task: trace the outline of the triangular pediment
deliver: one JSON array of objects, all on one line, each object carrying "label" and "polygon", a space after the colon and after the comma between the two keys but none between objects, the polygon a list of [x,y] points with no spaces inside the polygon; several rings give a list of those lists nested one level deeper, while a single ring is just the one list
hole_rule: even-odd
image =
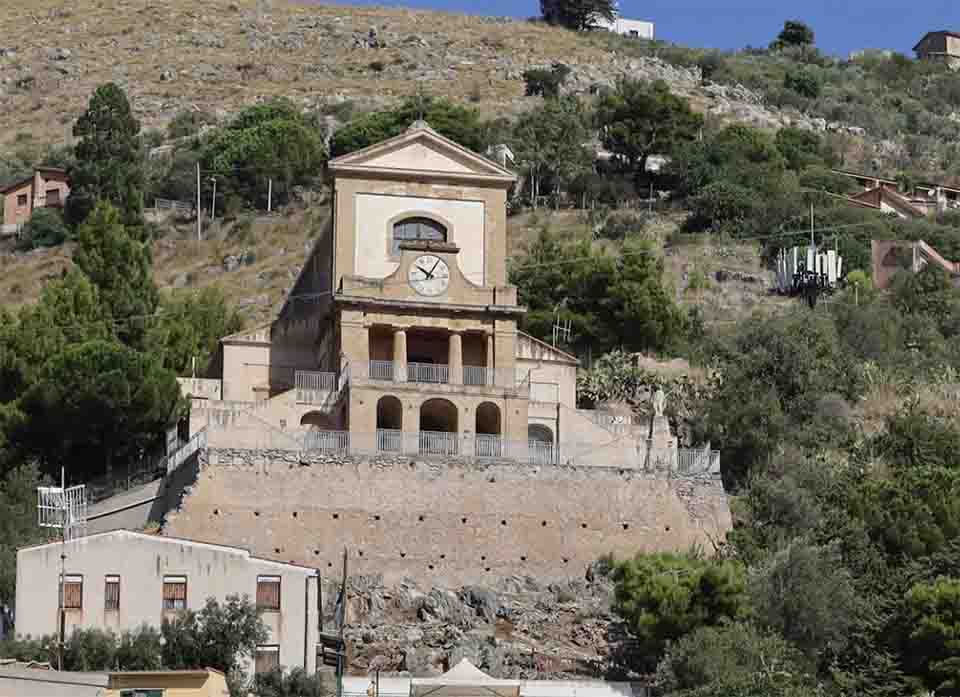
[{"label": "triangular pediment", "polygon": [[475,178],[494,181],[513,182],[517,178],[514,174],[491,160],[475,153],[438,133],[422,123],[417,123],[405,132],[395,137],[368,147],[331,160],[329,166],[334,173],[405,174],[424,176]]}]

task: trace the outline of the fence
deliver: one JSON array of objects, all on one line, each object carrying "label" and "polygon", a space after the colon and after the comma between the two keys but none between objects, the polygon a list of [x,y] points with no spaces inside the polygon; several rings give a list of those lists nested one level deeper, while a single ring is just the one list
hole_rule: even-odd
[{"label": "fence", "polygon": [[312,450],[338,454],[347,454],[349,450],[349,444],[350,442],[349,433],[344,431],[308,431],[304,437],[304,449],[309,451]]},{"label": "fence", "polygon": [[407,369],[409,382],[421,383],[444,384],[449,383],[449,366],[438,364],[408,363]]},{"label": "fence", "polygon": [[394,363],[390,361],[371,360],[369,363],[369,379],[393,381],[394,377]]},{"label": "fence", "polygon": [[200,450],[207,447],[207,430],[205,427],[193,435],[186,443],[167,458],[166,467],[166,473],[169,474],[175,471],[185,462]]},{"label": "fence", "polygon": [[297,401],[302,403],[317,404],[324,403],[333,396],[338,385],[337,374],[329,372],[298,371],[294,374],[294,383]]},{"label": "fence", "polygon": [[188,202],[173,200],[159,198],[155,198],[154,203],[154,209],[156,213],[163,211],[167,211],[192,214],[194,210],[194,204]]}]

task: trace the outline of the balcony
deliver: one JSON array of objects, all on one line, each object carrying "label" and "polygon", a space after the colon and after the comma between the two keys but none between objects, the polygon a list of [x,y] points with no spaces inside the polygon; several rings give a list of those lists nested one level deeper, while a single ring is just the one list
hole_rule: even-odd
[{"label": "balcony", "polygon": [[294,374],[294,386],[296,393],[296,399],[298,403],[315,404],[322,404],[328,401],[332,395],[336,394],[338,390],[338,378],[336,373],[328,372],[303,371],[298,370]]},{"label": "balcony", "polygon": [[[514,370],[500,370],[479,366],[464,366],[459,380],[451,372],[449,366],[444,364],[408,363],[406,371],[406,382],[421,384],[453,384],[471,387],[501,387],[511,389],[524,389],[529,390],[530,384],[528,380],[518,380]],[[398,366],[394,361],[373,360],[369,362],[369,379],[388,382],[396,380]]]}]

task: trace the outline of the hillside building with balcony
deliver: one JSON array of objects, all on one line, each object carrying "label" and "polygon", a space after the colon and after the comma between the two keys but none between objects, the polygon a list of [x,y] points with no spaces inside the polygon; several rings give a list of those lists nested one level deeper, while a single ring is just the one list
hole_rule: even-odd
[{"label": "hillside building with balcony", "polygon": [[34,210],[45,207],[62,208],[70,192],[69,178],[63,169],[48,167],[40,167],[35,170],[32,176],[13,183],[0,190],[3,200],[3,217],[0,234],[11,235],[18,233],[29,220]]},{"label": "hillside building with balcony", "polygon": [[518,330],[518,322],[525,312],[507,278],[507,196],[517,177],[508,169],[445,138],[421,121],[399,136],[332,160],[333,212],[329,226],[321,232],[279,314],[271,324],[222,339],[222,377],[212,381],[183,379],[183,387],[192,397],[192,430],[212,424],[229,430],[229,435],[208,434],[214,446],[220,437],[230,447],[324,450],[347,453],[497,458],[545,463],[636,465],[648,425],[634,427],[631,417],[576,408],[577,358]]}]

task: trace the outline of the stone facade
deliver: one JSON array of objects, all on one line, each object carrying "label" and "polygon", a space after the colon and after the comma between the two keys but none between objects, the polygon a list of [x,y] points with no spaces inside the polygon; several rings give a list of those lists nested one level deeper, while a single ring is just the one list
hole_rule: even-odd
[{"label": "stone facade", "polygon": [[632,469],[604,467],[534,466],[502,461],[479,463],[450,458],[416,459],[397,457],[339,457],[281,451],[214,448],[204,452],[198,482],[184,499],[179,510],[168,515],[163,534],[248,547],[255,554],[316,567],[323,574],[336,572],[344,547],[350,551],[350,574],[381,574],[389,584],[407,577],[429,584],[461,585],[517,575],[549,580],[583,576],[584,568],[606,552],[622,557],[641,551],[684,550],[698,544],[709,552],[713,541],[721,540],[732,523],[727,501],[719,477],[666,478]]}]

